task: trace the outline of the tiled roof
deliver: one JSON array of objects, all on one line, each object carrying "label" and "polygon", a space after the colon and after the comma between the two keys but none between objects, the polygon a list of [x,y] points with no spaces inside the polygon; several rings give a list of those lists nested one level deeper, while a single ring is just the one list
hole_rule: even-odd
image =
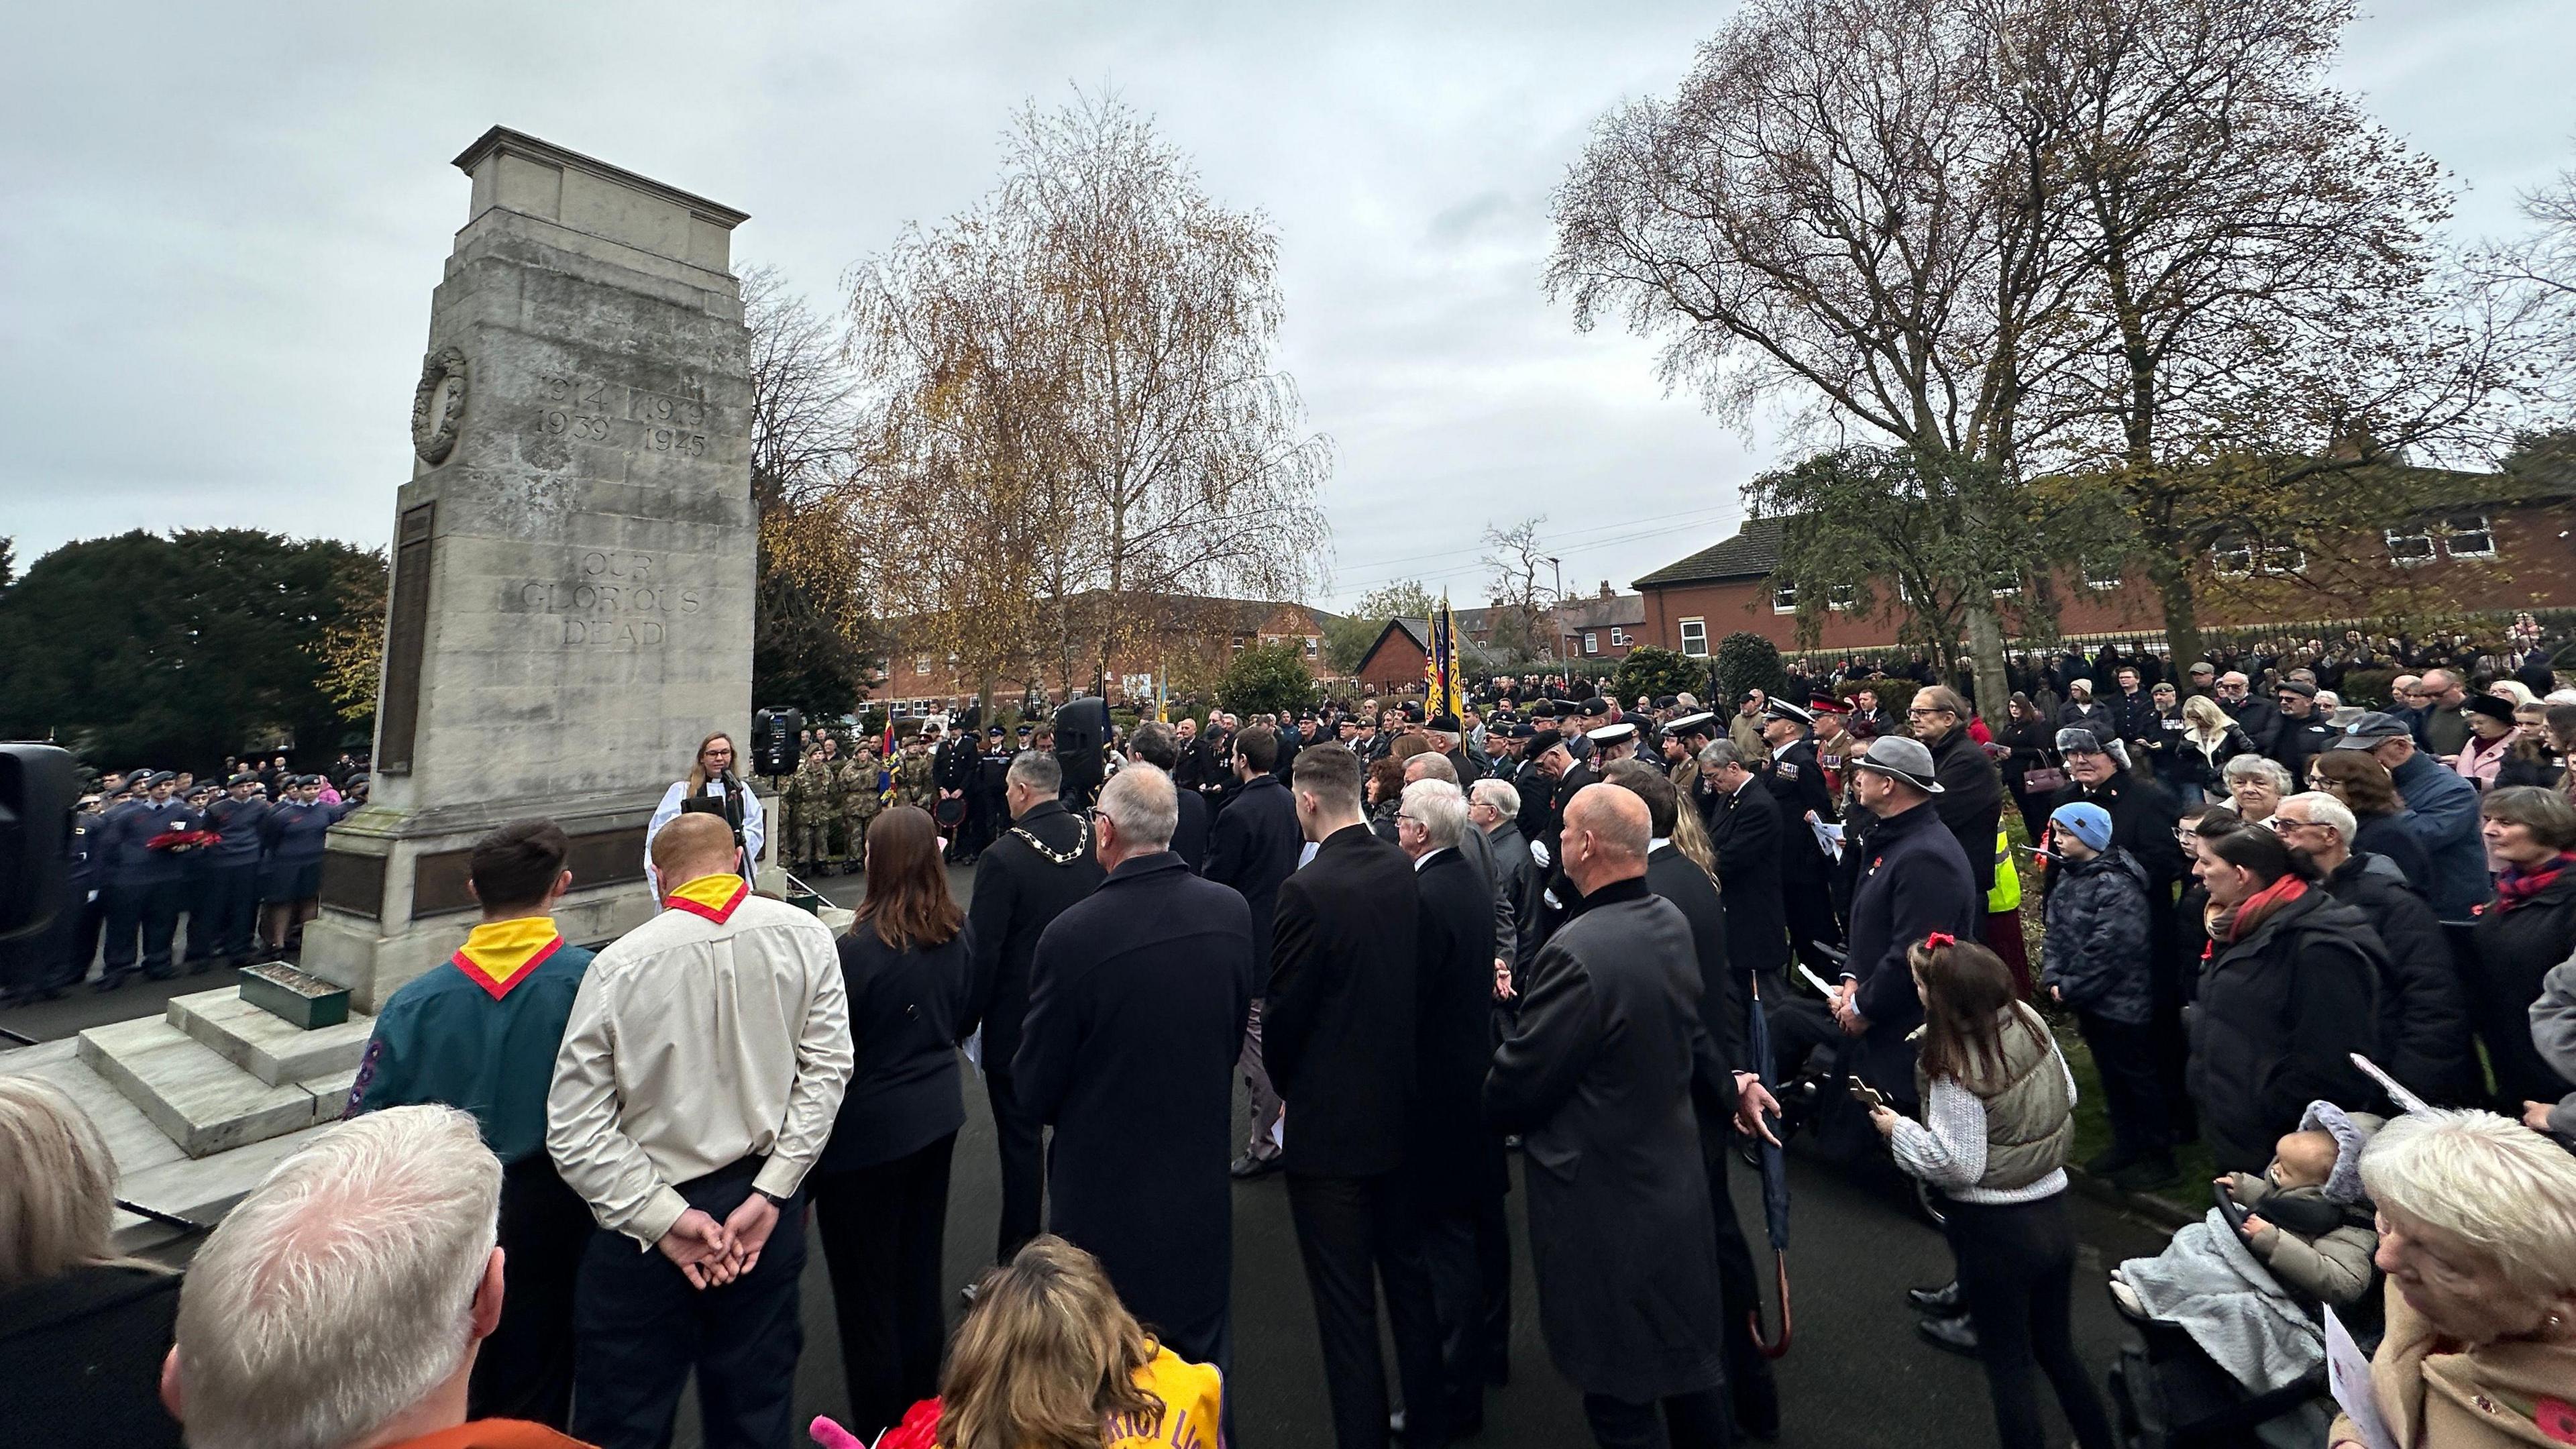
[{"label": "tiled roof", "polygon": [[1763,577],[1779,565],[1784,518],[1748,518],[1735,535],[1631,582],[1637,588]]}]

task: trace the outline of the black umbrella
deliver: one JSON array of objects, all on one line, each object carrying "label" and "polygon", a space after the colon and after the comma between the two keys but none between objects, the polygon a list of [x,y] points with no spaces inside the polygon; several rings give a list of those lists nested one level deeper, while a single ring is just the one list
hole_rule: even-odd
[{"label": "black umbrella", "polygon": [[[1774,1256],[1776,1285],[1779,1302],[1780,1333],[1776,1343],[1764,1340],[1759,1303],[1748,1314],[1752,1336],[1766,1358],[1777,1360],[1790,1349],[1793,1329],[1787,1266],[1789,1194],[1783,1147],[1775,1140],[1757,1137],[1767,1232]],[[1757,979],[1751,983],[1752,1001],[1748,1025],[1754,1073],[1767,1091],[1774,1079],[1774,1057]]]}]

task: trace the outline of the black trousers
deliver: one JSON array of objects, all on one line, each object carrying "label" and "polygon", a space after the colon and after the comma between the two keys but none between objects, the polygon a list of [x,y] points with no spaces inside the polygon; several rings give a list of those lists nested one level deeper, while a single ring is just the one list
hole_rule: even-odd
[{"label": "black trousers", "polygon": [[2092,1012],[2078,1010],[2079,1031],[2093,1056],[2103,1084],[2106,1109],[2119,1153],[2134,1158],[2168,1154],[2172,1143],[2171,1120],[2160,1070],[2161,1042],[2153,1023],[2133,1025],[2117,1022]]},{"label": "black trousers", "polygon": [[1772,1378],[1771,1362],[1761,1354],[1752,1323],[1760,1308],[1759,1281],[1751,1251],[1732,1203],[1728,1161],[1732,1155],[1721,1123],[1715,1133],[1703,1137],[1703,1164],[1708,1182],[1714,1224],[1721,1304],[1727,1321],[1724,1343],[1727,1379],[1740,1401],[1750,1386]]},{"label": "black trousers", "polygon": [[1382,1449],[1389,1441],[1389,1403],[1377,1324],[1377,1288],[1385,1292],[1407,1417],[1406,1442],[1419,1449],[1442,1445],[1448,1440],[1439,1325],[1419,1231],[1419,1212],[1400,1172],[1353,1178],[1307,1175],[1291,1170],[1287,1176],[1292,1218],[1314,1303],[1338,1449]]},{"label": "black trousers", "polygon": [[1490,1339],[1486,1250],[1480,1231],[1489,1203],[1494,1217],[1502,1215],[1501,1193],[1476,1194],[1472,1200],[1426,1201],[1419,1232],[1439,1329],[1446,1426],[1453,1436],[1469,1433],[1483,1422],[1483,1392],[1497,1357]]},{"label": "black trousers", "polygon": [[575,1370],[575,1300],[585,1250],[597,1230],[587,1205],[562,1180],[543,1149],[505,1168],[500,1205],[498,1242],[504,1253],[505,1291],[501,1319],[479,1352],[468,1386],[468,1417],[531,1420],[561,1431],[568,1425]]},{"label": "black trousers", "polygon": [[174,951],[179,917],[186,904],[187,885],[183,879],[136,885],[110,885],[102,892],[106,932],[103,979],[117,980],[129,975],[136,967],[138,933],[141,945],[140,962],[143,972],[155,978],[170,976],[174,966]]},{"label": "black trousers", "polygon": [[1482,1288],[1480,1333],[1481,1369],[1487,1382],[1498,1385],[1508,1384],[1511,1319],[1512,1250],[1503,1194],[1497,1194],[1479,1201],[1475,1232],[1475,1245]]},{"label": "black trousers", "polygon": [[1001,1181],[1001,1202],[995,1263],[1006,1263],[1041,1230],[1044,1183],[1042,1124],[1018,1102],[1013,1077],[1006,1068],[986,1071],[987,1094],[994,1120]]},{"label": "black trousers", "polygon": [[[1795,955],[1830,980],[1839,966],[1816,949],[1816,943],[1840,946],[1844,937],[1835,913],[1828,880],[1821,869],[1814,876],[1784,877],[1782,895],[1784,912]],[[1812,851],[1812,839],[1787,843],[1783,849]]]},{"label": "black trousers", "polygon": [[955,1135],[953,1131],[905,1157],[844,1172],[814,1173],[807,1183],[814,1202],[814,1230],[827,1256],[850,1406],[846,1426],[865,1443],[899,1422],[911,1404],[935,1395],[946,1328],[939,1284]]},{"label": "black trousers", "polygon": [[[618,1233],[595,1233],[583,1257],[576,1310],[576,1399],[571,1436],[602,1449],[661,1449],[670,1442],[678,1402],[694,1368],[707,1449],[789,1449],[795,1438],[793,1389],[802,1336],[797,1284],[806,1256],[802,1195],[781,1214],[754,1270],[724,1286],[697,1290],[667,1257]],[[748,1197],[760,1160],[748,1159],[677,1187],[691,1205],[722,1221]]]},{"label": "black trousers", "polygon": [[198,903],[190,917],[188,955],[194,959],[245,960],[251,953],[258,908],[257,863],[253,861],[244,864],[209,868],[202,882]]},{"label": "black trousers", "polygon": [[1651,1402],[1637,1403],[1588,1392],[1582,1397],[1585,1416],[1601,1449],[1709,1449],[1724,1449],[1732,1437],[1731,1417],[1722,1391],[1711,1389]]},{"label": "black trousers", "polygon": [[[1773,1048],[1776,1080],[1784,1083],[1805,1074],[1826,1069],[1845,1044],[1858,1040],[1844,1033],[1827,1003],[1811,994],[1803,993],[1775,1004],[1766,997],[1765,1008]],[[1885,1092],[1891,1084],[1873,1083]],[[1821,1051],[1822,1058],[1810,1060]],[[1904,1085],[1910,1095],[1910,1083]]]},{"label": "black trousers", "polygon": [[2037,1404],[2034,1368],[2047,1376],[2082,1449],[2109,1449],[2115,1443],[2101,1403],[2071,1337],[2071,1283],[2077,1248],[2063,1192],[2035,1202],[1997,1205],[1952,1201],[1945,1230],[1956,1258],[1960,1285],[1975,1329],[2003,1449],[2041,1449],[2044,1431]]}]

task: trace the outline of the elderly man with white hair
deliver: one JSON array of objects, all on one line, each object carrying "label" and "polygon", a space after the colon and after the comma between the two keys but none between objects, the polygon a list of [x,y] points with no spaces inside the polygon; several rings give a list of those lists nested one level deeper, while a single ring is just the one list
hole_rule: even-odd
[{"label": "elderly man with white hair", "polygon": [[279,1164],[212,1232],[189,1266],[162,1384],[163,1398],[196,1449],[572,1449],[578,1442],[537,1424],[506,1420],[466,1423],[467,1386],[481,1343],[500,1321],[504,1265],[496,1243],[502,1171],[471,1116],[447,1106],[420,1105],[386,1109],[335,1126]]},{"label": "elderly man with white hair", "polygon": [[2426,1099],[2442,1103],[2470,1102],[2482,1095],[2483,1073],[2475,1056],[2467,992],[2437,917],[2419,889],[2386,857],[2353,849],[2358,821],[2342,800],[2320,791],[2283,797],[2266,822],[2291,849],[2313,861],[2330,896],[2363,912],[2385,947],[2388,968],[2379,983],[2377,1061],[2399,1081]]},{"label": "elderly man with white hair", "polygon": [[1052,1231],[1097,1256],[1129,1310],[1157,1326],[1162,1342],[1184,1358],[1230,1370],[1232,1076],[1256,986],[1251,915],[1241,892],[1197,876],[1169,846],[1178,811],[1177,787],[1161,769],[1138,760],[1108,781],[1090,813],[1098,862],[1108,872],[1095,890],[1054,917],[1038,937],[1031,966],[1029,1007],[1012,1067],[1025,1110],[1054,1129],[1047,1179]]}]

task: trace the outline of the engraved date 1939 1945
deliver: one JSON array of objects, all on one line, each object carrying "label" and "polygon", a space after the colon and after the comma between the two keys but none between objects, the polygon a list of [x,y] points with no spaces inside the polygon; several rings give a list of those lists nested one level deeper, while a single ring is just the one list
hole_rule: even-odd
[{"label": "engraved date 1939 1945", "polygon": [[704,457],[710,450],[710,440],[702,430],[707,410],[703,401],[614,386],[592,379],[548,375],[539,380],[540,432],[579,441],[639,447],[646,451],[685,457]]}]

